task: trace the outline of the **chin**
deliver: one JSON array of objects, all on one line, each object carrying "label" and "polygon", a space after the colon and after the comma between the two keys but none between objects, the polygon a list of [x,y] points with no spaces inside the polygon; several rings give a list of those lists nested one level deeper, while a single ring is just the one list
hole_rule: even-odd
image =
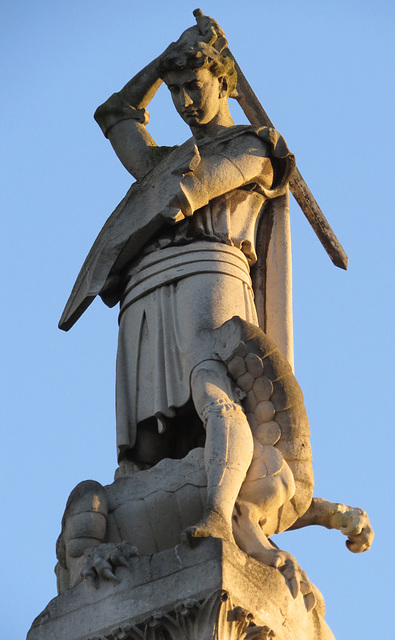
[{"label": "chin", "polygon": [[198,126],[202,124],[200,119],[198,116],[192,115],[184,115],[183,118],[186,123],[191,126]]}]

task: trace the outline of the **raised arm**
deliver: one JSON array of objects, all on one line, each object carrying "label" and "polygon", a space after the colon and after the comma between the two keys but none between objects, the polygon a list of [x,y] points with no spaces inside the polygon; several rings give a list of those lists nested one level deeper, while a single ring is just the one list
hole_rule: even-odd
[{"label": "raised arm", "polygon": [[119,92],[114,94],[96,110],[94,117],[102,129],[103,133],[110,141],[118,157],[127,170],[138,179],[144,177],[157,163],[161,153],[153,139],[145,128],[149,118],[148,114],[145,110],[162,83],[159,73],[160,64],[166,56],[185,57],[186,53],[192,51],[198,43],[202,44],[221,43],[222,48],[227,42],[216,22],[207,17],[200,17],[197,26],[192,27],[183,32],[178,40],[170,44],[164,52],[150,63],[128,82]]},{"label": "raised arm", "polygon": [[94,115],[105,136],[109,139],[118,157],[127,170],[137,179],[142,178],[156,163],[157,145],[145,127],[148,121],[148,115],[145,109],[162,83],[158,73],[159,56],[132,78],[118,93],[114,93],[106,102],[99,106]]}]

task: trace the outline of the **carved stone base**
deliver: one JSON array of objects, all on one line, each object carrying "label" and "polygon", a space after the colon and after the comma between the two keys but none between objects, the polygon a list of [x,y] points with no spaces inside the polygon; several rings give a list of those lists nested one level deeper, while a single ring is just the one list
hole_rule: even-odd
[{"label": "carved stone base", "polygon": [[324,607],[322,598],[312,612],[307,613],[301,594],[294,601],[284,578],[279,571],[262,565],[244,554],[234,545],[215,539],[204,539],[193,550],[183,545],[153,555],[133,558],[133,573],[122,567],[117,569],[118,584],[104,582],[96,590],[90,583],[84,582],[53,599],[33,623],[27,640],[265,640],[273,638],[277,640],[335,640],[333,635],[323,619]]}]

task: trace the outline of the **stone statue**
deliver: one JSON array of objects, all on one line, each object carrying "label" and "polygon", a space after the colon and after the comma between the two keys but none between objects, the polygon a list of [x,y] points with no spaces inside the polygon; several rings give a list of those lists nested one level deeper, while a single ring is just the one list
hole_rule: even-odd
[{"label": "stone statue", "polygon": [[[104,579],[116,580],[116,566],[128,566],[134,553],[147,554],[176,546],[181,540],[192,546],[208,536],[234,542],[251,557],[284,573],[294,599],[301,593],[308,611],[315,607],[320,596],[292,555],[272,545],[270,535],[314,523],[341,530],[348,538],[347,547],[356,553],[369,548],[374,535],[364,511],[312,498],[313,480],[308,421],[300,388],[293,375],[290,246],[288,210],[288,183],[296,164],[282,137],[272,128],[234,125],[227,102],[236,90],[237,77],[224,34],[216,22],[198,12],[196,24],[95,111],[95,117],[123,165],[137,180],[104,226],[86,260],[60,322],[61,328],[68,330],[98,293],[110,307],[120,302],[116,389],[118,469],[114,483],[106,488],[92,481],[79,484],[69,498],[57,547],[59,593],[87,578],[96,583]],[[162,82],[166,83],[177,112],[190,128],[192,137],[179,147],[158,147],[146,129],[148,118],[146,108]]]}]

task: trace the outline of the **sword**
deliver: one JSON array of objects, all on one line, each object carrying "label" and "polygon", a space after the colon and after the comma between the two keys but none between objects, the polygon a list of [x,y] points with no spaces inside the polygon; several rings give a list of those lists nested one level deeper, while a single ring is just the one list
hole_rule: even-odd
[{"label": "sword", "polygon": [[[290,190],[316,234],[322,245],[335,266],[347,270],[348,262],[348,257],[326,218],[297,167],[296,167],[289,181]],[[233,59],[238,79],[235,98],[238,102],[250,123],[254,126],[266,126],[275,128],[271,120],[259,101],[230,50],[226,48],[223,52]],[[199,19],[207,18],[199,8],[193,12],[199,27]]]}]

